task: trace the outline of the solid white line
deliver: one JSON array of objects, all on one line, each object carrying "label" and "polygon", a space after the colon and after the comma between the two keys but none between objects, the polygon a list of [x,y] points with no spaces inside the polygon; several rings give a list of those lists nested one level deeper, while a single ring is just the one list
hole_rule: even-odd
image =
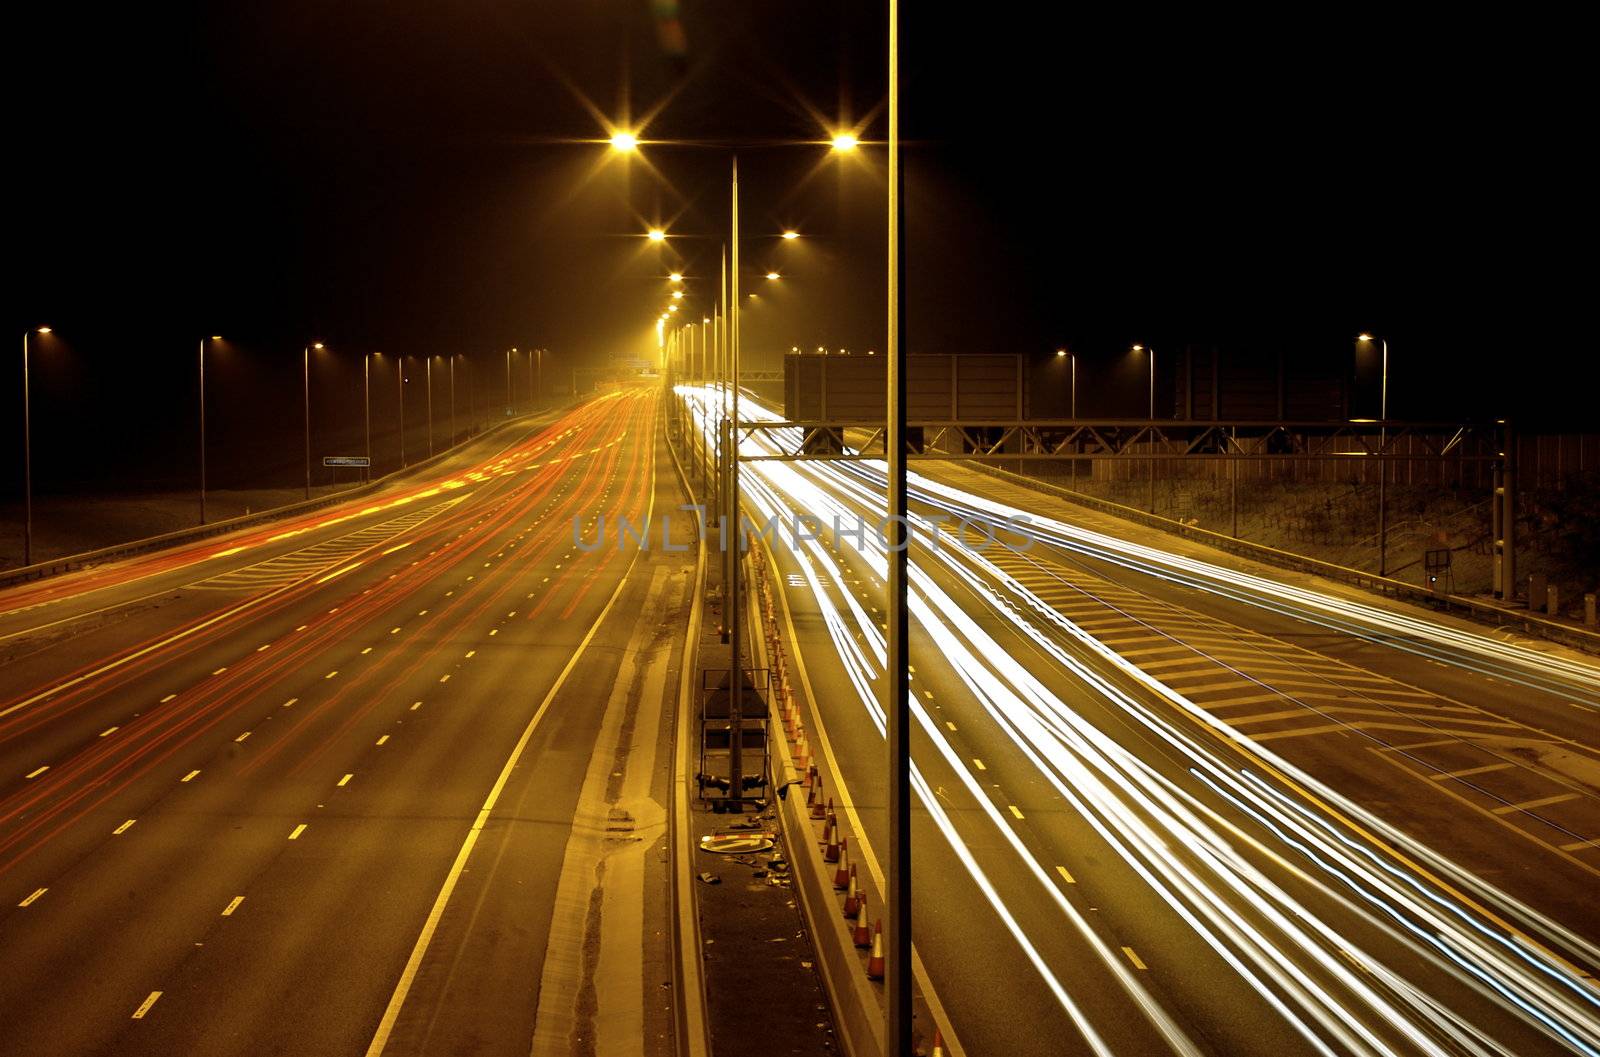
[{"label": "solid white line", "polygon": [[313,582],[317,585],[325,583],[358,567],[364,563],[361,561],[357,561],[322,577]]},{"label": "solid white line", "polygon": [[[567,662],[519,738],[467,834],[428,916],[367,1051],[367,1057],[377,1057],[384,1049],[444,911],[474,846],[504,788],[538,725],[623,592],[641,549],[635,549],[610,598]],[[653,512],[655,494],[652,490],[646,521]]]}]

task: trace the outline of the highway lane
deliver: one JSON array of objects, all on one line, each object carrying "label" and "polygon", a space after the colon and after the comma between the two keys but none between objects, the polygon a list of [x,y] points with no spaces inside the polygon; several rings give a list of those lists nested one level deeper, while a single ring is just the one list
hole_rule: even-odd
[{"label": "highway lane", "polygon": [[[7,668],[0,732],[0,950],[8,971],[0,975],[0,1051],[23,1053],[351,1053],[367,1048],[484,798],[541,703],[624,577],[628,556],[574,547],[571,526],[604,512],[643,515],[654,493],[654,394],[622,393],[590,403],[455,477],[461,486],[420,485],[405,494],[429,514],[326,565],[272,570],[261,583],[237,575],[283,548],[181,572],[189,584],[169,603],[26,654]],[[586,754],[585,697],[555,703],[548,735],[567,750],[534,773],[552,847],[531,856],[560,858],[574,762]],[[344,510],[355,518],[294,540],[297,554],[385,516]],[[501,893],[490,907],[522,906]],[[117,650],[138,634],[149,644]]]},{"label": "highway lane", "polygon": [[[917,705],[924,716],[915,752],[931,814],[918,824],[919,948],[970,1052],[1062,1052],[1063,1038],[1076,1040],[1068,1052],[1593,1052],[1595,1026],[1593,985],[1571,963],[1594,969],[1593,945],[1476,878],[1247,741],[1026,591],[1003,569],[948,547],[939,555],[918,549]],[[872,725],[877,580],[869,538],[777,548],[780,573],[854,805],[874,842],[881,840],[880,736]],[[882,490],[869,464],[849,469],[751,464],[746,476],[754,510],[871,513]],[[942,849],[976,849],[953,871]],[[1038,1010],[1022,1027],[1004,1010]]]}]

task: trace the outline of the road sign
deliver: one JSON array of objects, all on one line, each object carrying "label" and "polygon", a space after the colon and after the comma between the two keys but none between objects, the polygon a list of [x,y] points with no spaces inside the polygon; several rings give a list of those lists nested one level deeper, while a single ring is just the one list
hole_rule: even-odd
[{"label": "road sign", "polygon": [[363,456],[324,456],[322,462],[325,467],[356,467],[365,468],[370,466],[370,459]]}]

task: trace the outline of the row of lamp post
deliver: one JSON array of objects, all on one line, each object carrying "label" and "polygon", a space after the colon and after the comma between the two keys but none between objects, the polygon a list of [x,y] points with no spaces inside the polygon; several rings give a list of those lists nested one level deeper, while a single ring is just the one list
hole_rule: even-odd
[{"label": "row of lamp post", "polygon": [[[41,326],[24,332],[22,338],[23,444],[24,461],[24,567],[33,564],[32,472],[31,445],[31,388],[30,339],[36,336],[48,336],[53,332],[51,327]],[[208,348],[223,340],[219,335],[199,339],[197,362],[198,375],[199,524],[206,524],[208,487],[206,395],[206,361]],[[323,342],[308,342],[302,350],[302,405],[304,448],[304,495],[309,500],[311,492],[310,375],[310,353],[325,349]],[[363,355],[363,409],[366,461],[364,479],[369,480],[372,454],[371,439],[370,367],[372,357],[382,357],[381,353],[373,352]],[[542,388],[542,362],[546,349],[529,350],[531,411],[538,407],[538,395]],[[408,465],[405,453],[404,404],[405,382],[404,355],[396,360],[400,429],[400,460],[402,469]],[[451,444],[456,443],[455,366],[458,355],[453,353],[449,357]],[[433,455],[433,433],[431,369],[434,356],[425,357],[427,377],[428,454]],[[508,414],[511,406],[510,379],[508,372]]]},{"label": "row of lamp post", "polygon": [[[1387,576],[1387,434],[1388,350],[1386,338],[1361,333],[1356,339],[1357,349],[1370,349],[1376,342],[1380,354],[1379,441],[1378,521],[1377,538],[1379,576]],[[1156,354],[1153,347],[1135,343],[1130,350],[1136,354],[1144,353],[1148,359],[1149,399],[1148,412],[1152,430],[1150,438],[1152,456],[1149,460],[1149,484],[1148,501],[1150,513],[1155,512],[1155,464],[1154,452],[1156,441],[1153,430],[1156,419]],[[1077,420],[1077,388],[1076,355],[1065,348],[1060,348],[1055,351],[1056,358],[1069,360],[1070,381],[1069,386],[1070,418]],[[1076,488],[1077,462],[1076,458],[1072,462],[1073,489]],[[1234,535],[1237,535],[1237,512],[1235,508],[1234,517]]]}]

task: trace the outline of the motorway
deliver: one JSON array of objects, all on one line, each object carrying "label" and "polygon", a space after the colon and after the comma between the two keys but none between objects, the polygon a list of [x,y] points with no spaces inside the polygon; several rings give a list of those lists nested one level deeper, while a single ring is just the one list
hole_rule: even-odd
[{"label": "motorway", "polygon": [[[336,507],[0,594],[0,1054],[153,1054],[566,1053],[577,1039],[606,1040],[611,1053],[641,1052],[670,1031],[670,1005],[659,986],[665,915],[659,861],[669,727],[660,714],[689,581],[684,554],[578,546],[573,523],[592,531],[601,516],[640,519],[679,496],[659,467],[658,392],[623,389],[540,422],[507,426],[406,477]],[[595,877],[602,858],[613,880],[602,893]]]},{"label": "motorway", "polygon": [[[913,477],[912,666],[915,942],[929,982],[967,1054],[1600,1054],[1600,919],[1590,897],[1600,876],[1600,670],[1592,662],[1289,575],[1242,568],[968,469],[920,462]],[[883,512],[881,463],[748,462],[740,475],[748,517],[780,523],[768,544],[829,780],[880,890],[883,876],[872,850],[886,842],[881,708],[883,547],[871,528]],[[1027,534],[968,532],[960,547],[954,524],[965,515],[998,524],[1025,514]],[[710,390],[680,388],[703,431],[714,414]],[[773,454],[759,433],[741,441],[744,456]],[[750,401],[744,418],[777,418]]]}]

